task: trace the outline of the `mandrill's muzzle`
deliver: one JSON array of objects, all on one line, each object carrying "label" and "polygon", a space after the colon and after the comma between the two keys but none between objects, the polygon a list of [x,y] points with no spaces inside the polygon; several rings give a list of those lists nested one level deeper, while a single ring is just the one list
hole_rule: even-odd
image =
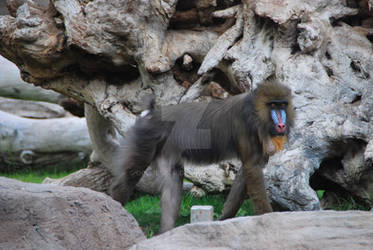
[{"label": "mandrill's muzzle", "polygon": [[286,114],[285,110],[281,110],[283,109],[279,110],[271,110],[271,114],[272,120],[273,120],[275,124],[275,128],[278,133],[281,134],[285,134],[286,130]]}]

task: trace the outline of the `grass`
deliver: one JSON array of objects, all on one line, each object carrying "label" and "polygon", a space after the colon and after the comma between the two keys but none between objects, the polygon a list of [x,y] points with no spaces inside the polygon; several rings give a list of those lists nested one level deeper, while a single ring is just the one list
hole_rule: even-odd
[{"label": "grass", "polygon": [[[159,205],[160,201],[159,196],[146,195],[130,202],[125,206],[126,210],[134,216],[138,222],[147,237],[152,237],[159,229],[159,223],[161,215],[161,209]],[[176,223],[176,227],[190,222],[190,208],[194,205],[212,205],[214,208],[214,220],[218,219],[222,211],[224,202],[224,197],[221,195],[210,195],[200,198],[194,197],[189,194],[184,194],[182,200],[179,216]],[[253,208],[249,200],[246,200],[242,206],[236,216],[242,216],[253,215]]]},{"label": "grass", "polygon": [[325,190],[318,190],[316,191],[319,199],[321,199],[323,196],[325,192]]},{"label": "grass", "polygon": [[65,177],[71,173],[76,171],[82,168],[83,167],[76,167],[72,169],[68,170],[61,170],[56,167],[52,166],[42,170],[42,169],[37,170],[31,169],[26,169],[16,172],[4,173],[0,173],[0,176],[16,179],[24,182],[37,183],[42,183],[43,180],[47,177],[56,179]]},{"label": "grass", "polygon": [[[371,209],[370,206],[366,205],[364,205],[361,201],[360,203],[355,201],[355,199],[351,196],[347,196],[345,197],[337,197],[337,204],[332,206],[331,207],[330,209],[338,211],[356,210],[360,210],[367,211]],[[321,199],[323,196],[325,192],[324,190],[318,190],[316,191],[319,199]]]},{"label": "grass", "polygon": [[370,209],[370,207],[365,205],[360,204],[355,201],[353,197],[350,197],[346,198],[339,198],[337,199],[338,205],[332,206],[332,209],[338,211],[356,210],[360,210],[369,211]]}]

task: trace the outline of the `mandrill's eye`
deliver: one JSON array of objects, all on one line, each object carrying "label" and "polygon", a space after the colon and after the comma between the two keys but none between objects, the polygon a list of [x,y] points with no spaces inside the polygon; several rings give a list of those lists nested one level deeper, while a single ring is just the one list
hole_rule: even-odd
[{"label": "mandrill's eye", "polygon": [[271,100],[270,102],[266,103],[267,107],[271,109],[283,109],[287,108],[288,104],[288,102],[284,100]]}]

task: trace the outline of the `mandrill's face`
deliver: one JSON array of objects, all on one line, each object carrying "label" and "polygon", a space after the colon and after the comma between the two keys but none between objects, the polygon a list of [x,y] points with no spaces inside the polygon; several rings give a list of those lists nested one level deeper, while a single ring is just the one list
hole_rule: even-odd
[{"label": "mandrill's face", "polygon": [[269,114],[271,125],[269,128],[270,139],[267,143],[267,154],[271,155],[283,149],[283,144],[287,143],[287,135],[289,131],[289,127],[287,123],[287,118],[288,102],[285,100],[272,100],[266,104],[269,111]]},{"label": "mandrill's face", "polygon": [[269,115],[271,119],[272,125],[269,129],[269,133],[272,137],[275,136],[283,136],[287,134],[288,134],[287,118],[287,114],[288,102],[284,100],[272,100],[266,104],[269,110]]},{"label": "mandrill's face", "polygon": [[281,84],[273,82],[265,82],[264,84],[260,84],[254,92],[255,97],[254,102],[256,114],[258,119],[257,127],[260,133],[264,154],[271,155],[283,149],[283,144],[287,142],[287,137],[293,124],[294,116],[295,115],[292,104],[291,90],[287,87]]}]

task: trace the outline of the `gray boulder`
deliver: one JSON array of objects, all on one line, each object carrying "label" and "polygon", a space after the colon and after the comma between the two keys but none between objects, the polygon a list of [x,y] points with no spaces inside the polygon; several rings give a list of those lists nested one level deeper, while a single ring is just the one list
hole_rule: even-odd
[{"label": "gray boulder", "polygon": [[130,250],[167,250],[176,249],[180,250],[205,249],[273,249],[372,249],[373,243],[373,216],[371,212],[355,211],[338,212],[334,211],[315,211],[311,212],[295,212],[273,213],[267,214],[260,216],[244,217],[218,222],[205,222],[185,225],[172,230],[161,235],[139,243],[133,246]]},{"label": "gray boulder", "polygon": [[117,202],[105,195],[85,188],[65,187],[53,185],[25,183],[18,181],[0,177],[0,249],[117,249],[125,249],[145,238],[135,219]]}]

